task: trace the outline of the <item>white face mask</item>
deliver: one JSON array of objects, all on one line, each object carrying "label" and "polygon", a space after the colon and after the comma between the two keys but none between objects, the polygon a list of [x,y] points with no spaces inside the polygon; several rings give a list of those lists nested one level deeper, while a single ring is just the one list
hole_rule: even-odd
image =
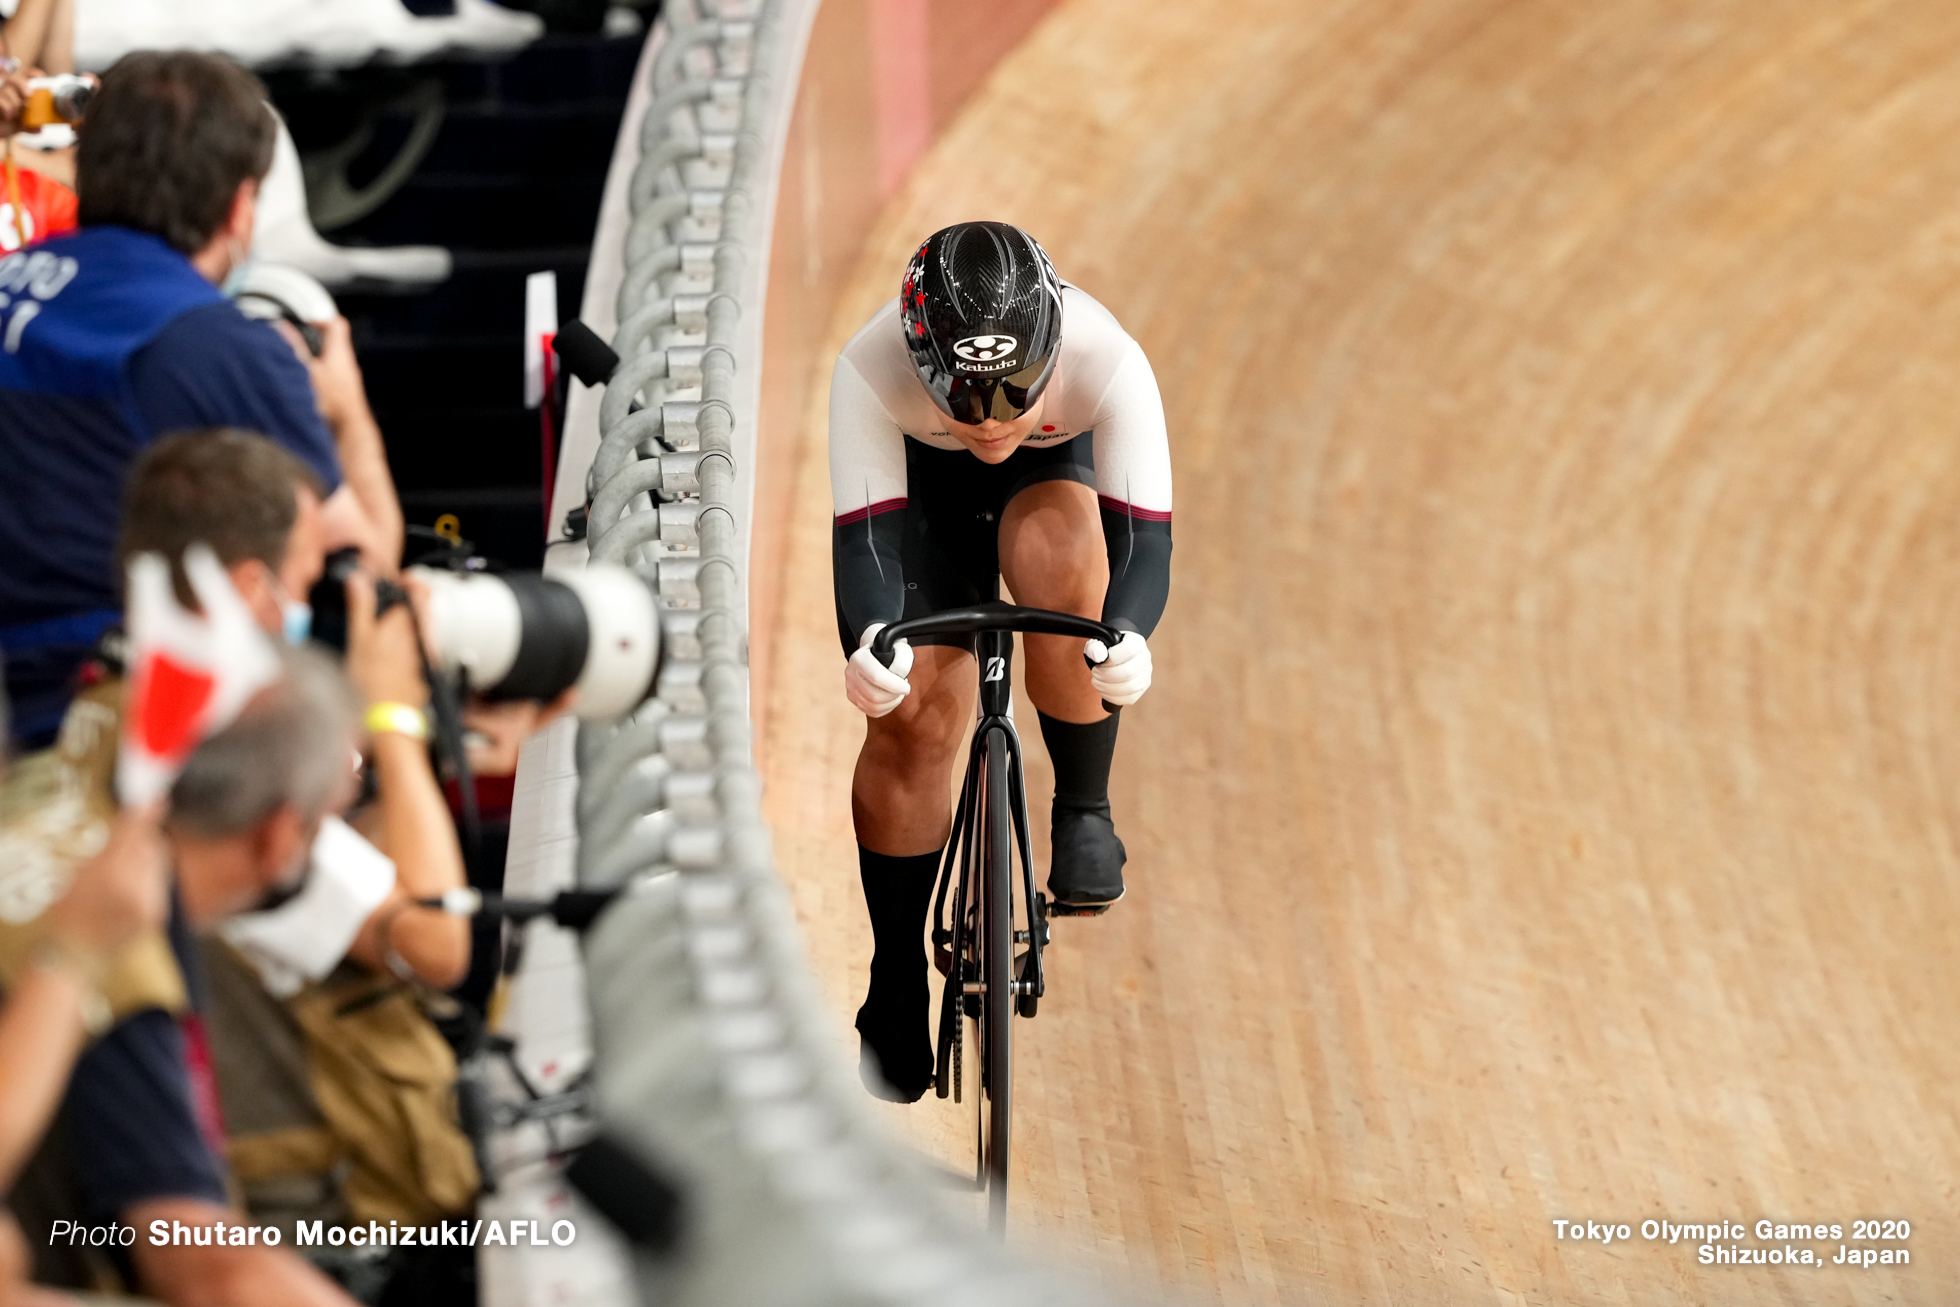
[{"label": "white face mask", "polygon": [[270,912],[300,896],[308,886],[312,867],[312,851],[310,844],[301,850],[293,863],[270,885],[266,887],[257,901],[245,911],[259,913]]}]

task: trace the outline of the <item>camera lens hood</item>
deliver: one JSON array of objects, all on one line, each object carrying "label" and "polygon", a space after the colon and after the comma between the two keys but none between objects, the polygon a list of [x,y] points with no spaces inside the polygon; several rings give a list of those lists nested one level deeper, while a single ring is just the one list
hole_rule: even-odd
[{"label": "camera lens hood", "polygon": [[649,694],[658,665],[660,632],[656,605],[649,587],[626,567],[595,562],[584,568],[556,573],[465,573],[425,568],[411,569],[430,587],[429,638],[433,658],[445,671],[465,673],[472,688],[492,698],[550,700],[569,688],[577,688],[576,715],[587,720],[611,719],[631,710]]}]

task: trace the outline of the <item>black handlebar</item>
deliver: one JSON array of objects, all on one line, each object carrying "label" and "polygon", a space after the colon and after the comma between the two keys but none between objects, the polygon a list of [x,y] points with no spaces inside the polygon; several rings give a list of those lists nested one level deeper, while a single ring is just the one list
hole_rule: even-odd
[{"label": "black handlebar", "polygon": [[964,635],[987,631],[1010,631],[1058,635],[1100,640],[1111,648],[1121,641],[1122,632],[1101,622],[1071,614],[992,601],[887,625],[874,638],[869,648],[882,665],[891,666],[896,640],[929,635]]}]

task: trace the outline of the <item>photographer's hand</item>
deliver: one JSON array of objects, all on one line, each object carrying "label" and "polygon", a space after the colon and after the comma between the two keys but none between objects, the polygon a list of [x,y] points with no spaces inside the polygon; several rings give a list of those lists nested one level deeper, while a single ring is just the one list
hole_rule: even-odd
[{"label": "photographer's hand", "polygon": [[315,324],[322,333],[321,355],[315,359],[289,326],[284,333],[309,372],[320,412],[333,434],[348,488],[360,508],[373,539],[359,539],[367,565],[388,576],[395,572],[404,538],[403,518],[380,431],[368,403],[362,374],[351,342],[351,327],[343,316]]},{"label": "photographer's hand", "polygon": [[509,776],[515,773],[521,747],[526,740],[572,709],[576,698],[576,689],[569,689],[549,703],[526,700],[491,701],[475,698],[465,708],[462,714],[471,769],[478,776]]},{"label": "photographer's hand", "polygon": [[317,401],[322,415],[337,434],[341,425],[351,419],[372,418],[365,391],[364,382],[351,342],[351,328],[346,318],[338,316],[330,320],[314,324],[320,329],[322,344],[320,356],[316,359],[307,354],[302,356],[312,375]]},{"label": "photographer's hand", "polygon": [[162,926],[168,910],[168,857],[160,826],[163,800],[139,808],[122,810],[113,821],[107,843],[97,854],[80,865],[65,895],[49,908],[44,919],[49,935],[78,954],[106,960],[141,931]]},{"label": "photographer's hand", "polygon": [[422,670],[421,647],[412,604],[399,604],[377,617],[374,582],[366,574],[357,572],[347,580],[347,635],[346,671],[369,705],[397,703],[420,709],[428,703],[429,689]]},{"label": "photographer's hand", "polygon": [[404,970],[440,989],[459,983],[469,968],[469,926],[465,919],[410,906],[409,900],[436,897],[465,885],[466,879],[456,828],[432,767],[426,745],[426,732],[405,733],[399,719],[425,707],[430,693],[423,675],[415,613],[427,603],[416,578],[404,578],[411,600],[376,618],[373,582],[359,573],[348,580],[348,673],[366,697],[381,820],[377,844],[397,865],[396,893],[370,915],[349,954],[362,964],[399,973]]},{"label": "photographer's hand", "polygon": [[10,137],[17,132],[27,99],[26,77],[16,71],[0,74],[0,138]]}]

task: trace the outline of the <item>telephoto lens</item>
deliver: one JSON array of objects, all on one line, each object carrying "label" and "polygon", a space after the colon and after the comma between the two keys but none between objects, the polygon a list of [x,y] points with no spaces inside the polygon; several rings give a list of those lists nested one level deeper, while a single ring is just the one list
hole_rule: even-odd
[{"label": "telephoto lens", "polygon": [[649,694],[659,662],[659,627],[654,596],[646,584],[625,567],[594,562],[581,569],[556,574],[459,572],[418,567],[409,570],[431,590],[428,638],[432,660],[445,671],[465,673],[472,689],[490,698],[548,701],[569,688],[577,689],[576,716],[588,720],[613,719],[637,706]]}]

